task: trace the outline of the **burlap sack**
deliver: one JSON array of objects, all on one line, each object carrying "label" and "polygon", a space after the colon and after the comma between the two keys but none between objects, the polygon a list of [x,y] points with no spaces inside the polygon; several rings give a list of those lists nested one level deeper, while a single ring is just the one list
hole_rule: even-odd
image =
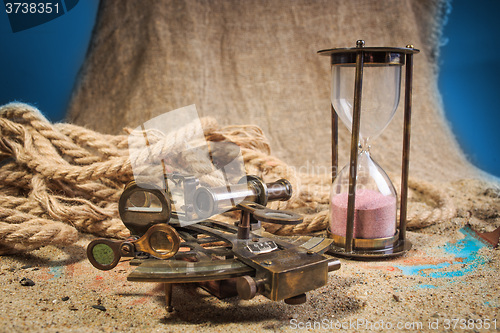
[{"label": "burlap sack", "polygon": [[[105,133],[118,133],[126,126],[137,126],[162,112],[195,103],[201,116],[214,116],[220,124],[255,124],[261,126],[270,139],[273,153],[293,166],[309,166],[305,171],[314,172],[310,166],[329,166],[330,160],[330,69],[328,58],[317,55],[317,50],[336,47],[353,47],[357,39],[364,39],[367,46],[388,46],[401,47],[412,44],[422,52],[415,56],[411,164],[411,175],[422,179],[443,181],[472,176],[475,171],[466,161],[446,123],[437,86],[439,42],[447,0],[402,0],[380,1],[374,0],[214,1],[176,0],[172,1],[102,1],[90,48],[70,105],[68,120]],[[402,137],[402,102],[391,124],[373,144],[373,157],[389,172],[400,173]],[[345,165],[349,155],[349,132],[340,125],[340,166]]]}]

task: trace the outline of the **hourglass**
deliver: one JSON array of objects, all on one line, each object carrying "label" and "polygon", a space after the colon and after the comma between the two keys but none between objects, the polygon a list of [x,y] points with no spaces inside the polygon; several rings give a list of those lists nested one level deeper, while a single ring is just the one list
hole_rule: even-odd
[{"label": "hourglass", "polygon": [[[412,77],[412,64],[413,54],[420,52],[409,45],[405,48],[371,47],[364,47],[364,41],[359,40],[355,48],[341,48],[318,51],[319,55],[330,55],[332,75],[331,104],[332,118],[332,185],[330,201],[330,223],[327,234],[334,239],[333,254],[360,259],[389,257],[402,254],[411,248],[411,244],[406,238],[406,220],[410,135]],[[381,134],[391,121],[399,104],[401,81],[401,73],[406,60],[402,175],[399,229],[397,222],[397,193],[386,172],[372,159],[370,152],[372,142]],[[350,162],[337,174],[338,154],[338,118],[351,130],[351,141]]]}]

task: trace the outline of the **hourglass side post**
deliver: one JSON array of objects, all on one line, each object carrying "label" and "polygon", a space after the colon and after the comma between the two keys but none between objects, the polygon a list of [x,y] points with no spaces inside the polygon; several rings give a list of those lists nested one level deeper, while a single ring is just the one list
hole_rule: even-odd
[{"label": "hourglass side post", "polygon": [[404,241],[406,237],[407,213],[408,182],[409,170],[410,146],[411,124],[412,94],[413,64],[413,54],[409,52],[406,56],[405,90],[404,121],[403,145],[402,164],[401,192],[400,213],[399,240]]},{"label": "hourglass side post", "polygon": [[332,184],[336,178],[338,169],[338,116],[332,104],[331,105],[331,120],[332,134],[331,132],[332,138],[332,153],[331,168]]},{"label": "hourglass side post", "polygon": [[353,245],[355,206],[356,178],[357,180],[357,165],[358,147],[360,127],[361,105],[362,89],[364,57],[363,50],[357,51],[356,62],[355,84],[354,91],[353,115],[350,158],[349,173],[349,188],[347,212],[345,252],[352,252]]}]

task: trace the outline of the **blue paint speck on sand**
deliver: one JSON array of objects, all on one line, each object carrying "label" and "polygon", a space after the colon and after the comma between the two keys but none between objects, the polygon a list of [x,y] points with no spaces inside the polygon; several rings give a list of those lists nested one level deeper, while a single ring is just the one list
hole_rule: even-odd
[{"label": "blue paint speck on sand", "polygon": [[51,279],[60,278],[63,272],[64,268],[63,266],[53,266],[55,267],[50,267],[49,272],[51,274],[53,274],[53,277],[49,279]]},{"label": "blue paint speck on sand", "polygon": [[487,307],[491,307],[498,308],[499,306],[498,302],[493,301],[493,302],[486,301],[485,303],[484,301],[484,305],[489,306]]},{"label": "blue paint speck on sand", "polygon": [[450,264],[448,263],[440,263],[440,264],[418,265],[411,266],[395,265],[394,266],[401,270],[405,275],[421,275],[426,276],[428,275],[424,275],[424,271],[434,269],[439,269],[444,268],[450,266]]},{"label": "blue paint speck on sand", "polygon": [[437,289],[438,287],[434,285],[426,284],[420,284],[416,285],[416,288],[423,289]]},{"label": "blue paint speck on sand", "polygon": [[[479,256],[478,252],[484,245],[482,242],[463,230],[459,230],[465,237],[455,243],[447,243],[442,248],[446,253],[455,256],[456,259],[460,258],[462,260],[456,260],[453,264],[447,263],[408,266],[402,265],[394,265],[406,275],[419,275],[424,277],[439,278],[451,278],[463,276],[476,270],[481,265],[485,263],[488,259]],[[441,269],[448,269],[445,271],[438,271]]]}]

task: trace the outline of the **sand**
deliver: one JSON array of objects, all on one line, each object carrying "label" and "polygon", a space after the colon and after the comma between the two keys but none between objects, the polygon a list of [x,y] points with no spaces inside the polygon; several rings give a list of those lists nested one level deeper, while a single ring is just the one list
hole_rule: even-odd
[{"label": "sand", "polygon": [[[92,267],[85,256],[85,246],[94,237],[85,235],[74,245],[60,249],[50,246],[25,254],[0,257],[0,280],[3,290],[0,294],[0,332],[40,331],[45,332],[67,331],[71,332],[186,331],[220,332],[235,331],[294,331],[299,328],[310,327],[316,331],[335,330],[340,327],[340,331],[402,331],[387,328],[408,325],[407,331],[445,331],[446,325],[456,325],[455,331],[460,331],[459,324],[454,319],[475,320],[476,329],[481,319],[484,326],[489,321],[490,330],[475,329],[470,331],[500,331],[500,280],[498,274],[500,267],[500,250],[483,246],[461,233],[460,229],[468,221],[478,228],[484,224],[485,211],[476,210],[472,216],[458,217],[447,223],[407,234],[414,247],[402,258],[375,262],[361,262],[342,259],[341,270],[330,273],[327,285],[308,294],[308,302],[293,307],[282,302],[273,302],[260,295],[248,302],[235,298],[220,300],[193,285],[176,285],[173,292],[175,312],[167,313],[164,308],[163,289],[159,283],[130,283],[125,278],[132,269],[127,261],[122,261],[113,271],[103,272]],[[24,278],[32,279],[34,286],[22,286],[19,281]],[[494,222],[487,230],[500,223],[496,217]]]}]

